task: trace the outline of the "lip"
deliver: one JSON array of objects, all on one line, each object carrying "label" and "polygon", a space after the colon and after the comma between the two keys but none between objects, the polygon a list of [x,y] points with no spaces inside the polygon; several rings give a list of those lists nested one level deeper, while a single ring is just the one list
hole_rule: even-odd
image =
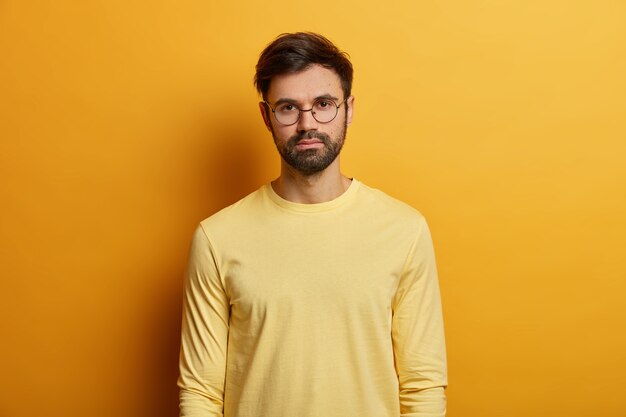
[{"label": "lip", "polygon": [[297,150],[298,149],[310,149],[323,147],[324,143],[321,140],[317,139],[304,139],[299,141],[296,145]]}]

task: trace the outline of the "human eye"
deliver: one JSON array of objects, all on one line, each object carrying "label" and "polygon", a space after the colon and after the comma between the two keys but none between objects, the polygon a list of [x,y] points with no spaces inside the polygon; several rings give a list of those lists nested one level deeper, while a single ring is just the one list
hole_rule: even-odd
[{"label": "human eye", "polygon": [[277,111],[284,114],[291,113],[298,111],[298,108],[294,105],[290,103],[286,103],[279,105],[276,110]]},{"label": "human eye", "polygon": [[331,108],[336,106],[332,100],[323,99],[315,102],[314,105],[315,109],[320,110],[327,110]]}]

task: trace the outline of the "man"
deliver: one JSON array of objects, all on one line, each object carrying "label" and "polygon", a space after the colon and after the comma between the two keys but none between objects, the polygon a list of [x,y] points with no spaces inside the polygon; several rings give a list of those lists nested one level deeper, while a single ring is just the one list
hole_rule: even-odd
[{"label": "man", "polygon": [[423,217],[414,209],[341,173],[339,154],[354,113],[354,98],[351,94],[352,66],[345,54],[322,36],[311,33],[282,34],[263,50],[256,68],[255,84],[261,95],[260,112],[282,158],[279,178],[202,222],[194,235],[185,290],[179,385],[182,417],[437,417],[445,415],[446,360],[438,282],[430,235]]}]

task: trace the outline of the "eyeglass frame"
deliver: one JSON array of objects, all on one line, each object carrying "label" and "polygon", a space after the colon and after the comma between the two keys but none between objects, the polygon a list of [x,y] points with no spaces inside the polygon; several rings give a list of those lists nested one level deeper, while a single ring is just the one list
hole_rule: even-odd
[{"label": "eyeglass frame", "polygon": [[299,108],[296,104],[292,103],[298,110],[298,116],[294,122],[289,124],[285,124],[279,121],[275,114],[276,109],[271,106],[265,99],[263,103],[267,105],[274,115],[274,120],[282,126],[292,126],[297,123],[300,119],[303,112],[309,112],[310,110],[312,116],[315,121],[322,124],[326,124],[332,122],[337,116],[339,112],[341,105],[346,103],[351,96],[350,95],[336,105],[333,99],[325,97],[321,97],[313,101],[313,106],[317,102],[326,100],[336,106],[336,112],[332,119],[326,122],[322,122],[317,119],[312,111],[313,107],[309,109],[303,109]]}]

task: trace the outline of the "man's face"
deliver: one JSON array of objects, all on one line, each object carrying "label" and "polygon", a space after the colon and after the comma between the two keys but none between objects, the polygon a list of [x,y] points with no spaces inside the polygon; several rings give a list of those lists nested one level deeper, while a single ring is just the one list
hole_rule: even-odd
[{"label": "man's face", "polygon": [[[353,97],[349,97],[345,104],[341,104],[336,117],[331,122],[321,123],[314,119],[310,111],[302,112],[298,120],[295,124],[287,126],[280,124],[276,119],[270,108],[268,112],[265,103],[260,103],[261,110],[266,126],[271,132],[280,155],[285,163],[302,174],[311,175],[322,171],[335,162],[345,141],[346,129],[352,119]],[[335,72],[319,65],[314,65],[309,68],[297,73],[280,75],[273,78],[267,96],[267,101],[273,109],[284,103],[292,104],[301,109],[311,109],[315,100],[330,99],[339,105],[344,99],[340,79]]]}]

